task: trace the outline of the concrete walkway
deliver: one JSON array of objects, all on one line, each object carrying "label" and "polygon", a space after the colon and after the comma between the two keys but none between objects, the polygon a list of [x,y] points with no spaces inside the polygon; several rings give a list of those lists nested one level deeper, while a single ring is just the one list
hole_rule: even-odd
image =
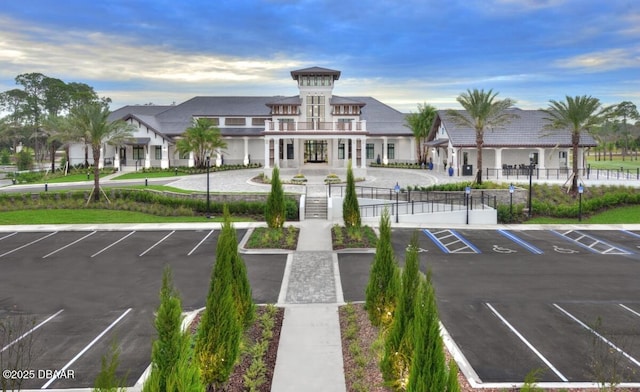
[{"label": "concrete walkway", "polygon": [[285,311],[271,391],[277,392],[310,391],[346,391],[346,386],[344,377],[338,306],[344,302],[338,269],[337,254],[332,251],[331,231],[331,223],[325,220],[307,220],[300,223],[300,232],[297,251],[289,255],[286,267],[278,305],[285,307]]}]

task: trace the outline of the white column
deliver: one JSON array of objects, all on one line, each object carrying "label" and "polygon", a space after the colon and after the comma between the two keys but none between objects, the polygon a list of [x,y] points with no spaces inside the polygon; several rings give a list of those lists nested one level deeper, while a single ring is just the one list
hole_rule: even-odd
[{"label": "white column", "polygon": [[410,160],[411,162],[415,162],[416,158],[416,142],[415,137],[410,137]]},{"label": "white column", "polygon": [[274,167],[280,167],[279,156],[279,151],[280,137],[276,137],[272,140],[274,140]]},{"label": "white column", "polygon": [[269,147],[270,141],[268,137],[265,137],[264,140],[264,165],[263,165],[265,169],[269,169],[270,167],[270,159],[269,155],[270,151]]},{"label": "white column", "polygon": [[216,149],[215,154],[216,154],[216,158],[215,163],[216,167],[220,167],[222,164],[222,155],[220,150],[218,149]]},{"label": "white column", "polygon": [[387,137],[385,136],[382,137],[383,141],[383,162],[381,162],[385,165],[388,165],[388,157],[387,153],[388,149],[387,144]]},{"label": "white column", "polygon": [[[120,171],[121,170],[120,165],[120,146],[114,146],[115,150],[114,163],[114,169],[117,169],[115,170]],[[71,164],[71,162],[68,163]]]},{"label": "white column", "polygon": [[539,154],[538,161],[538,166],[536,166],[540,169],[545,169],[545,151],[547,151],[543,148],[538,148],[538,156]]},{"label": "white column", "polygon": [[166,141],[163,141],[162,148],[161,146],[162,151],[161,162],[161,168],[164,169],[168,169],[169,167],[169,149],[168,145]]},{"label": "white column", "polygon": [[192,150],[190,153],[189,151],[188,163],[188,167],[193,167],[195,166],[195,162],[194,153]]},{"label": "white column", "polygon": [[104,167],[104,159],[105,149],[103,145],[101,145],[100,148],[100,158],[99,162],[97,162],[99,169],[105,168]]},{"label": "white column", "polygon": [[144,166],[145,168],[149,168],[151,167],[150,160],[150,147],[148,144],[144,147],[145,153],[145,161]]},{"label": "white column", "polygon": [[361,168],[366,168],[366,140],[367,142],[366,136],[361,138],[361,162]]},{"label": "white column", "polygon": [[244,145],[244,154],[243,163],[246,167],[249,163],[248,148],[248,137],[244,136],[246,137],[243,137]]},{"label": "white column", "polygon": [[498,175],[498,177],[502,177],[502,153],[503,149],[501,148],[496,148],[495,151],[495,167],[497,171]]}]

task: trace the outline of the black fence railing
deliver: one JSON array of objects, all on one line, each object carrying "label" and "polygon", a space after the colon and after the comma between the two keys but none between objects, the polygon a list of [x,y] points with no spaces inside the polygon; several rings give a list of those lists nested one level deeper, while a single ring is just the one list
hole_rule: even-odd
[{"label": "black fence railing", "polygon": [[[578,170],[579,176],[585,179],[602,180],[640,180],[640,168],[630,169],[618,168],[620,169],[593,169],[588,167],[583,169]],[[487,168],[485,172],[485,180],[496,179],[510,180],[508,179],[523,180],[529,178],[530,169],[527,165],[526,167],[519,167],[503,169]],[[571,178],[572,170],[568,168],[540,168],[534,167],[531,171],[531,175],[533,179],[544,180],[565,180]]]},{"label": "black fence railing", "polygon": [[[356,186],[356,194],[358,198],[366,199],[381,200],[381,203],[364,203],[360,205],[361,217],[375,217],[380,215],[384,209],[388,208],[391,214],[410,215],[417,214],[463,210],[467,207],[471,210],[476,209],[497,208],[497,199],[495,195],[486,194],[483,190],[475,190],[468,194],[463,191],[404,191],[396,192],[394,188]],[[331,184],[327,187],[329,196],[344,197],[346,190],[346,184]]]}]

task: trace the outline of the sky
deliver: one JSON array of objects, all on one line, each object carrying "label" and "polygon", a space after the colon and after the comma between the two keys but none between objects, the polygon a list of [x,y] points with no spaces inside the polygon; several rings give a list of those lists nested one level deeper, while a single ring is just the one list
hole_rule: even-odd
[{"label": "sky", "polygon": [[316,66],[342,71],[333,93],[342,96],[371,96],[403,112],[416,112],[418,104],[430,104],[439,109],[460,108],[455,98],[468,89],[492,89],[501,98],[512,98],[521,109],[547,108],[549,100],[565,100],[565,96],[592,95],[608,105],[630,100],[640,107],[640,0],[210,0],[3,0],[0,9],[0,92],[16,88],[15,76],[36,71],[67,82],[82,82],[94,87],[99,96],[112,98],[112,110],[128,104],[177,104],[195,96],[297,96],[298,90],[289,71]]}]

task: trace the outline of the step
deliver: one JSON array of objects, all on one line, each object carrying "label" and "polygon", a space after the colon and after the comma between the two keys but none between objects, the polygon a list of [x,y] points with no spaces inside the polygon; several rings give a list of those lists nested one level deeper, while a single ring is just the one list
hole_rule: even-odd
[{"label": "step", "polygon": [[325,197],[318,197],[316,198],[310,197],[306,199],[305,212],[305,219],[326,219],[327,215],[327,201]]}]

